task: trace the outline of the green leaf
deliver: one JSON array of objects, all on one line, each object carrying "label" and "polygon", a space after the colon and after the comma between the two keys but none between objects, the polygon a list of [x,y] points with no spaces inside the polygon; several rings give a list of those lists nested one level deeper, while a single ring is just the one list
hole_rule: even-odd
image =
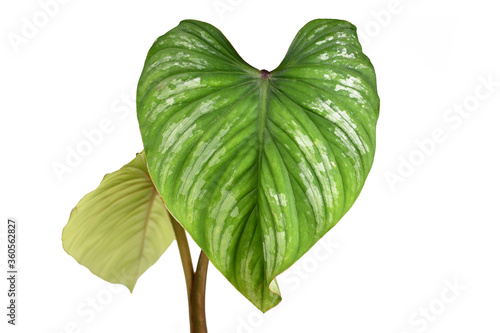
[{"label": "green leaf", "polygon": [[368,58],[363,54],[353,24],[338,20],[314,20],[299,31],[281,65],[270,73],[253,68],[240,57],[220,31],[205,22],[184,21],[155,42],[148,54],[138,88],[137,102],[140,127],[152,179],[170,212],[187,230],[213,263],[241,293],[264,312],[281,301],[274,278],[288,268],[313,246],[350,208],[359,194],[373,162],[375,147],[375,130],[379,108],[374,69]]},{"label": "green leaf", "polygon": [[168,213],[149,176],[144,151],[132,161],[117,171],[106,175],[97,189],[84,196],[72,211],[68,222],[63,231],[62,240],[65,251],[93,273],[106,281],[123,284],[132,292],[139,277],[158,260],[174,239],[174,234]]}]

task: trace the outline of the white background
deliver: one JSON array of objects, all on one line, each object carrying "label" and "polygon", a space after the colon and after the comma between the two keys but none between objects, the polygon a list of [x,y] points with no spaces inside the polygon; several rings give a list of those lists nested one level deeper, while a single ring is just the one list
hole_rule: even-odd
[{"label": "white background", "polygon": [[[0,282],[1,331],[51,333],[89,332],[189,332],[183,274],[175,245],[140,279],[132,296],[124,288],[110,291],[110,285],[89,272],[63,251],[59,237],[71,210],[83,195],[97,187],[104,174],[118,169],[143,149],[132,100],[146,54],[154,40],[186,18],[205,20],[221,29],[245,60],[257,68],[272,70],[281,60],[297,31],[312,18],[336,18],[348,20],[358,26],[364,50],[376,68],[381,105],[375,163],[362,193],[354,207],[326,237],[279,280],[284,301],[264,317],[212,267],[209,271],[207,305],[209,331],[214,333],[287,332],[391,333],[438,332],[500,332],[500,296],[499,131],[500,59],[498,7],[495,1],[370,0],[358,1],[185,0],[181,1],[150,0],[134,1],[60,0],[45,22],[42,4],[50,0],[1,1],[0,10],[0,66],[1,144],[0,239],[2,272],[6,263],[5,222],[8,216],[19,220],[19,323],[15,328],[6,324],[6,280]],[[97,130],[105,118],[112,126],[93,150],[59,179],[53,168],[54,162],[64,163],[69,149],[76,149],[86,138],[83,131]],[[24,27],[34,20],[38,27],[29,34]],[[11,42],[13,36],[25,38],[19,46]],[[88,304],[97,298],[95,310]]]}]

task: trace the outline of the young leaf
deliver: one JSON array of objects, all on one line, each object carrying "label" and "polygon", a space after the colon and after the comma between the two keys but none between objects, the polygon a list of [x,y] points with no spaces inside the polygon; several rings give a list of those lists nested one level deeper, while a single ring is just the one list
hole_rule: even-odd
[{"label": "young leaf", "polygon": [[63,231],[62,240],[65,251],[96,275],[109,282],[123,284],[132,291],[139,277],[158,260],[175,238],[168,213],[149,176],[144,151],[132,161],[119,170],[105,176],[98,188],[83,197],[72,211],[68,222]]},{"label": "young leaf", "polygon": [[338,20],[314,20],[299,31],[281,65],[272,72],[254,69],[242,59],[219,30],[206,23],[187,20],[157,40],[149,51],[139,84],[137,97],[138,117],[152,179],[170,212],[187,230],[213,263],[241,293],[264,312],[280,302],[275,277],[288,268],[315,244],[350,208],[359,194],[373,162],[375,147],[375,130],[379,108],[374,69],[368,58],[363,54],[353,24]]}]

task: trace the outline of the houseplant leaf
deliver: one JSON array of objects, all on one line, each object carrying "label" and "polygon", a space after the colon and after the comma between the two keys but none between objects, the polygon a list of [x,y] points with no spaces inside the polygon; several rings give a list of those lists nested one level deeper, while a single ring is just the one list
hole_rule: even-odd
[{"label": "houseplant leaf", "polygon": [[119,170],[105,176],[98,188],[83,197],[72,211],[68,222],[63,231],[62,239],[65,251],[96,275],[109,282],[123,284],[132,291],[138,279],[150,266],[154,264],[173,241],[174,235],[168,213],[149,176],[144,151],[132,161]]},{"label": "houseplant leaf", "polygon": [[375,130],[379,109],[374,69],[368,58],[363,54],[353,24],[338,20],[314,20],[299,31],[281,65],[270,73],[253,68],[242,59],[218,29],[206,23],[190,20],[185,21],[158,39],[149,51],[138,87],[137,97],[138,117],[151,177],[170,212],[186,229],[212,262],[241,293],[264,312],[280,302],[275,278],[294,263],[340,220],[352,205],[359,194],[373,162],[375,147]]}]

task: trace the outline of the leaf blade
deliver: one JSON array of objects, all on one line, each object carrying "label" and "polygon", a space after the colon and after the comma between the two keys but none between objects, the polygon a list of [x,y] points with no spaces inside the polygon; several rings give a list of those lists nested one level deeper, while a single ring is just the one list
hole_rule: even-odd
[{"label": "leaf blade", "polygon": [[[138,87],[138,116],[152,178],[170,211],[187,230],[213,263],[240,292],[264,312],[281,301],[275,278],[294,263],[340,220],[357,198],[373,162],[379,104],[373,67],[361,50],[354,28],[349,22],[335,20],[315,20],[299,31],[281,65],[268,76],[246,64],[219,31],[206,23],[183,22],[168,33],[168,42],[152,45],[156,53],[170,54],[169,48],[177,49],[177,39],[199,47],[199,39],[209,39],[202,31],[211,31],[218,36],[214,46],[203,50],[186,46],[179,59],[191,56],[200,60],[185,64],[184,72],[165,68],[150,69],[149,55]],[[179,81],[159,87],[152,78],[167,78],[175,72]],[[162,106],[156,117],[152,117],[152,104]],[[222,77],[220,71],[233,72]],[[155,92],[147,96],[144,91]]]},{"label": "leaf blade", "polygon": [[63,231],[62,240],[65,251],[94,274],[109,282],[124,284],[132,292],[138,279],[149,267],[155,263],[172,242],[174,237],[170,219],[162,201],[149,177],[144,152],[137,155],[135,159],[119,170],[105,176],[99,187],[82,198],[72,211],[68,222]]}]

